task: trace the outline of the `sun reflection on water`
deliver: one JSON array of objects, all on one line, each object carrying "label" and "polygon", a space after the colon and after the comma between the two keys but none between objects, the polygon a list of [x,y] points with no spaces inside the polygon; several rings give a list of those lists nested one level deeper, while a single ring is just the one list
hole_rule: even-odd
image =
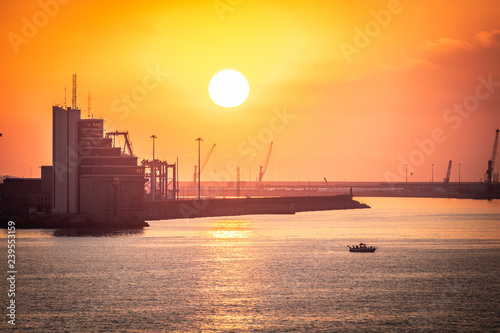
[{"label": "sun reflection on water", "polygon": [[255,272],[259,270],[257,263],[257,255],[252,244],[253,235],[251,222],[246,220],[214,220],[208,222],[206,234],[209,241],[206,250],[206,274],[202,277],[201,286],[202,299],[207,307],[213,310],[209,313],[202,314],[207,325],[220,331],[247,330],[258,327],[257,318],[251,314],[253,309],[259,306],[259,293],[256,289],[257,282],[255,278]]},{"label": "sun reflection on water", "polygon": [[218,240],[224,242],[221,244],[227,245],[231,243],[231,240],[242,240],[251,238],[252,232],[250,229],[250,221],[234,220],[217,220],[215,221],[210,221],[208,233],[208,238],[212,240]]}]

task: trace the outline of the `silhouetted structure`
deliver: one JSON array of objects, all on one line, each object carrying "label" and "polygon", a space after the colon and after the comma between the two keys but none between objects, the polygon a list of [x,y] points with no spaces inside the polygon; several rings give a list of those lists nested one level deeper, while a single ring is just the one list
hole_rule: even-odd
[{"label": "silhouetted structure", "polygon": [[53,176],[53,185],[52,189],[53,199],[53,212],[70,214],[70,213],[78,213],[78,133],[77,128],[80,117],[80,110],[68,108],[64,109],[55,105],[53,108],[53,152],[52,156]]},{"label": "silhouetted structure", "polygon": [[52,176],[52,166],[41,166],[41,178],[5,178],[0,186],[0,215],[19,216],[27,216],[31,214],[35,214],[39,215],[46,214],[50,214],[52,210],[52,196],[51,192]]},{"label": "silhouetted structure", "polygon": [[42,180],[39,178],[6,178],[2,186],[2,198],[0,212],[5,215],[26,216],[30,214],[50,214],[52,206],[51,201],[51,194],[50,189],[47,193],[42,190]]},{"label": "silhouetted structure", "polygon": [[[167,161],[163,161],[156,159],[154,161],[150,160],[142,160],[141,164],[145,169],[145,177],[147,178],[146,187],[150,189],[149,200],[159,200],[176,199],[178,192],[176,174],[176,164],[168,164]],[[172,171],[169,173],[169,168]],[[153,198],[153,191],[155,195]]]},{"label": "silhouetted structure", "polygon": [[53,106],[53,164],[54,168],[53,185],[54,200],[53,207],[53,213],[99,215],[95,219],[105,219],[105,216],[116,215],[142,214],[144,199],[144,166],[137,166],[137,157],[133,156],[129,145],[128,152],[120,147],[113,147],[113,138],[104,136],[104,119],[80,119],[80,110],[70,108],[64,109],[58,106]]},{"label": "silhouetted structure", "polygon": [[497,128],[493,148],[492,157],[488,162],[488,167],[485,176],[485,180],[488,185],[490,185],[493,183],[498,183],[499,180],[498,173],[495,173],[495,168],[497,152],[499,139],[498,140],[500,130],[498,129]]},{"label": "silhouetted structure", "polygon": [[117,214],[142,213],[144,198],[144,167],[137,165],[137,156],[128,155],[119,147],[112,147],[112,138],[104,138],[103,125],[103,119],[83,119],[78,122],[80,154],[79,183],[79,212],[90,214],[112,214],[114,207],[114,193],[117,193]]},{"label": "silhouetted structure", "polygon": [[265,159],[263,163],[263,165],[259,166],[259,173],[258,182],[259,186],[262,186],[262,181],[267,169],[267,168],[270,158],[272,150],[273,142],[272,143],[271,141],[270,146]]}]

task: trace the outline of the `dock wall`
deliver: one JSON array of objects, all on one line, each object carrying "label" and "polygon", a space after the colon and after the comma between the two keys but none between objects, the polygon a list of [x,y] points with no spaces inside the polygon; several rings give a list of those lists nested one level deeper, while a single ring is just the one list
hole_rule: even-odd
[{"label": "dock wall", "polygon": [[277,197],[218,199],[186,200],[170,200],[145,202],[145,208],[141,216],[100,214],[49,214],[39,215],[35,214],[19,216],[4,216],[0,217],[2,227],[6,228],[7,222],[11,220],[16,223],[16,228],[59,229],[74,229],[99,228],[122,229],[134,229],[148,227],[147,221],[204,217],[231,216],[263,214],[295,214],[296,212],[349,209],[368,208],[370,207],[352,199],[351,195],[336,195],[338,196]]},{"label": "dock wall", "polygon": [[295,214],[296,212],[347,209],[369,208],[370,207],[354,200],[348,195],[339,195],[338,196],[286,197],[245,198],[229,199],[213,199],[164,201],[148,202],[146,204],[145,216],[146,220],[153,220],[202,217],[266,214]]}]

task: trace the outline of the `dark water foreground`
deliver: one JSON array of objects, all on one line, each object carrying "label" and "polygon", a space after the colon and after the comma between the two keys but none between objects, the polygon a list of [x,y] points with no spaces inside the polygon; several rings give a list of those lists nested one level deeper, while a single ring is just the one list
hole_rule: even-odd
[{"label": "dark water foreground", "polygon": [[[17,277],[16,284],[16,330],[23,332],[497,332],[500,323],[500,203],[468,200],[435,199],[363,198],[372,209],[306,212],[293,215],[260,215],[151,221],[149,228],[109,233],[79,233],[56,230],[19,230],[16,234]],[[361,242],[379,247],[375,253],[349,253],[347,246]],[[5,318],[0,324],[0,332],[9,328]],[[0,294],[0,304],[6,304],[7,292]],[[6,231],[0,231],[1,241],[6,245]],[[0,287],[7,290],[3,278]]]}]

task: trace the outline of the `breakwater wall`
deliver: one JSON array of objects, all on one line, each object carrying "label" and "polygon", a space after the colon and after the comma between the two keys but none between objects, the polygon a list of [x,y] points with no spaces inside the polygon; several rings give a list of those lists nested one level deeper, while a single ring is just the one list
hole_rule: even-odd
[{"label": "breakwater wall", "polygon": [[153,220],[205,217],[228,216],[264,214],[295,214],[296,212],[309,211],[334,210],[349,209],[370,208],[368,206],[352,199],[351,195],[339,195],[335,196],[315,196],[293,197],[273,197],[251,198],[217,199],[185,200],[165,201],[147,202],[145,212],[145,220]]},{"label": "breakwater wall", "polygon": [[264,214],[295,214],[296,212],[368,208],[370,207],[352,199],[351,195],[339,195],[335,196],[272,197],[250,198],[234,198],[190,200],[174,200],[145,202],[145,208],[141,216],[70,214],[37,214],[18,216],[0,216],[1,227],[6,229],[8,221],[14,221],[16,228],[55,229],[140,229],[149,225],[146,221],[155,220],[206,217],[229,216]]}]

